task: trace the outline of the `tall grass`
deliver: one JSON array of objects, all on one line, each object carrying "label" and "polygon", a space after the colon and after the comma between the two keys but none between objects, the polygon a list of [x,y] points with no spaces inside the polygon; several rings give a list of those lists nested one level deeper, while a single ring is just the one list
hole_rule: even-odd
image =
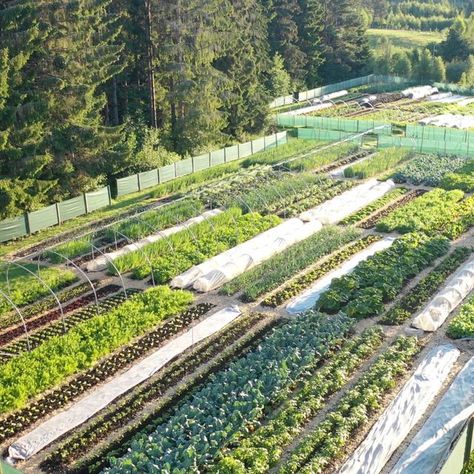
[{"label": "tall grass", "polygon": [[357,151],[359,146],[349,143],[344,143],[342,144],[336,145],[325,150],[317,151],[299,159],[297,159],[285,165],[288,169],[298,171],[312,171],[316,169],[339,160]]}]

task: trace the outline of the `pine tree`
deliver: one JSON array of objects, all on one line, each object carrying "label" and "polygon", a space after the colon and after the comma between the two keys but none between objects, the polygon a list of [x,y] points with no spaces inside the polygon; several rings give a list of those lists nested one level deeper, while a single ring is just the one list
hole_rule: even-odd
[{"label": "pine tree", "polygon": [[439,50],[444,60],[449,62],[456,59],[465,60],[469,57],[469,45],[465,37],[466,29],[466,22],[464,18],[458,17],[449,30],[446,40],[439,44]]},{"label": "pine tree", "polygon": [[407,78],[410,78],[412,74],[412,66],[409,58],[406,53],[402,51],[403,52],[397,52],[393,55],[392,59],[393,63],[393,72],[395,75]]},{"label": "pine tree", "polygon": [[433,81],[440,82],[444,82],[446,79],[446,68],[444,62],[441,57],[437,56],[433,58],[432,69],[431,67],[432,71],[431,77]]},{"label": "pine tree", "polygon": [[272,67],[270,71],[269,92],[272,97],[278,97],[289,94],[291,91],[291,77],[285,69],[283,60],[279,53],[276,53],[273,58],[273,63]]},{"label": "pine tree", "polygon": [[321,6],[324,11],[324,27],[322,33],[322,42],[324,62],[320,69],[320,73],[324,82],[334,82],[361,75],[366,67],[370,57],[370,51],[363,20],[360,14],[360,5],[358,1],[350,0],[321,0]]},{"label": "pine tree", "polygon": [[308,60],[306,53],[301,49],[301,33],[298,23],[301,13],[301,8],[298,0],[264,0],[263,3],[265,10],[270,16],[269,33],[269,39],[272,54],[278,53],[283,57],[285,68],[291,76],[292,80],[300,86],[304,84],[306,73],[306,67]]},{"label": "pine tree", "polygon": [[467,66],[466,71],[462,73],[460,81],[460,84],[467,87],[473,87],[474,85],[474,56],[470,55],[467,62]]}]

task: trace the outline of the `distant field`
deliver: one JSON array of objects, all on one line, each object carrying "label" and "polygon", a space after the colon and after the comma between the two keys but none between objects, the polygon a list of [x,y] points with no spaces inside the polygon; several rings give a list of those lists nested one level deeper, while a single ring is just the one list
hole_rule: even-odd
[{"label": "distant field", "polygon": [[404,30],[374,29],[369,29],[367,32],[371,48],[377,49],[381,38],[384,37],[388,38],[394,47],[402,49],[410,49],[414,47],[423,47],[432,42],[441,42],[444,38],[444,33],[438,32],[428,32]]}]

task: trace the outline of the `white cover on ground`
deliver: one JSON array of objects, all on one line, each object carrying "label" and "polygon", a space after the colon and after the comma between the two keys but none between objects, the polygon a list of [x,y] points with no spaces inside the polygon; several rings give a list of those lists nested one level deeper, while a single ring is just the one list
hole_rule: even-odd
[{"label": "white cover on ground", "polygon": [[328,289],[333,279],[343,276],[349,273],[361,262],[380,251],[389,248],[396,239],[393,237],[387,237],[382,240],[376,242],[360,252],[356,254],[337,268],[320,279],[312,286],[289,302],[285,309],[291,314],[297,314],[309,310],[315,305],[322,293]]},{"label": "white cover on ground", "polygon": [[195,290],[203,292],[208,292],[220,286],[253,267],[281,252],[290,246],[307,238],[319,231],[323,227],[317,220],[306,224],[298,218],[293,218],[255,237],[192,268],[174,279],[170,285],[182,288],[193,285]]},{"label": "white cover on ground", "polygon": [[391,474],[430,474],[436,471],[448,454],[452,443],[459,435],[465,424],[474,414],[474,358],[471,358],[457,376],[424,425],[416,435],[391,472]]},{"label": "white cover on ground", "polygon": [[425,86],[420,86],[408,88],[402,91],[403,96],[413,99],[421,99],[437,93],[439,92],[437,88],[429,85]]},{"label": "white cover on ground", "polygon": [[390,404],[377,421],[367,436],[346,463],[340,468],[339,474],[378,474],[410,431],[420,419],[441,388],[454,364],[460,355],[460,351],[450,344],[446,344],[432,348],[397,396]]},{"label": "white cover on ground", "polygon": [[27,459],[44,448],[64,434],[80,425],[109,404],[115,399],[152,376],[172,359],[195,344],[217,332],[234,320],[241,314],[238,306],[226,308],[215,313],[204,320],[185,333],[171,341],[140,362],[132,367],[126,372],[114,378],[107,383],[93,390],[86,396],[67,409],[49,419],[30,432],[23,436],[9,447],[9,458],[22,460]]},{"label": "white cover on ground", "polygon": [[366,182],[347,191],[320,205],[301,214],[300,217],[303,221],[319,220],[322,224],[334,224],[371,203],[384,195],[395,187],[394,183],[391,179],[384,182],[380,182],[375,179],[371,179]]},{"label": "white cover on ground", "polygon": [[470,115],[443,114],[439,115],[433,116],[420,120],[419,123],[426,125],[433,125],[443,127],[465,129],[474,128],[474,116]]},{"label": "white cover on ground", "polygon": [[330,102],[323,102],[325,103],[321,103],[314,105],[287,112],[285,115],[290,115],[295,116],[307,114],[312,112],[329,108],[331,108],[334,104]]},{"label": "white cover on ground", "polygon": [[87,264],[87,270],[91,272],[103,271],[107,268],[107,264],[121,256],[140,249],[148,245],[178,232],[184,230],[193,225],[215,216],[223,211],[216,209],[205,212],[199,216],[190,219],[180,224],[170,228],[159,231],[136,242],[127,245],[116,251],[111,252],[98,256],[93,260]]},{"label": "white cover on ground", "polygon": [[467,263],[460,268],[448,281],[446,285],[428,304],[414,320],[412,324],[416,328],[426,331],[436,331],[445,321],[449,315],[474,288],[474,259],[470,259]]}]

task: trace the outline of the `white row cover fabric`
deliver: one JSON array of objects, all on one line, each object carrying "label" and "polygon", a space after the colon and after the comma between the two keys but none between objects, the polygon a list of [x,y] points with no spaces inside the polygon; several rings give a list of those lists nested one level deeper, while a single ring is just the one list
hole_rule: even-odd
[{"label": "white row cover fabric", "polygon": [[445,287],[436,295],[413,321],[412,326],[425,331],[436,331],[445,321],[449,315],[463,300],[474,288],[474,258],[471,258],[468,262],[459,269],[448,281]]},{"label": "white row cover fabric", "polygon": [[292,245],[309,237],[319,231],[322,227],[321,223],[317,221],[304,224],[298,219],[302,224],[297,225],[289,231],[283,227],[281,232],[275,227],[275,232],[268,234],[268,239],[262,239],[254,245],[250,241],[246,246],[245,244],[228,259],[226,263],[219,264],[218,268],[213,269],[206,274],[197,279],[194,283],[193,288],[198,291],[203,292],[208,292],[219,287],[229,281],[250,269],[269,259]]},{"label": "white row cover fabric", "polygon": [[371,179],[364,183],[355,187],[312,209],[302,213],[299,217],[304,221],[318,220],[323,224],[333,224],[337,223],[346,217],[368,205],[375,200],[381,197],[394,188],[395,184],[391,179],[384,182],[380,182],[375,179]]},{"label": "white row cover fabric", "polygon": [[288,115],[295,116],[307,114],[317,111],[333,107],[334,104],[330,102],[325,102],[323,103],[318,103],[314,105],[305,107],[291,111],[288,112],[283,115]]},{"label": "white row cover fabric", "polygon": [[178,225],[159,231],[136,242],[127,245],[116,251],[110,252],[99,256],[87,264],[87,270],[91,272],[103,271],[107,268],[107,264],[111,261],[113,261],[119,257],[142,248],[161,239],[186,229],[193,225],[197,224],[217,215],[223,211],[217,209],[204,212],[204,213],[199,216],[190,219]]},{"label": "white row cover fabric", "polygon": [[406,89],[402,91],[403,96],[413,99],[421,99],[438,93],[440,91],[435,87],[428,85],[427,86],[423,86],[411,87]]},{"label": "white row cover fabric", "polygon": [[36,428],[19,439],[9,447],[9,459],[26,460],[66,433],[80,425],[109,404],[115,399],[151,377],[171,360],[195,344],[219,331],[240,316],[241,312],[237,306],[232,306],[219,311],[210,316],[180,336],[165,345],[124,373],[114,378],[107,383],[95,389],[86,396],[67,409],[59,413],[43,423]]},{"label": "white row cover fabric", "polygon": [[426,125],[433,125],[443,127],[455,128],[462,129],[469,129],[474,127],[474,116],[470,115],[450,114],[442,114],[433,116],[420,120],[419,123]]},{"label": "white row cover fabric", "polygon": [[430,474],[436,471],[448,454],[453,442],[459,435],[466,423],[474,414],[474,358],[471,358],[457,376],[424,425],[416,435],[391,472],[391,474]]},{"label": "white row cover fabric", "polygon": [[395,237],[387,237],[376,242],[360,252],[356,254],[337,268],[318,280],[316,283],[301,294],[294,298],[287,304],[286,309],[290,314],[297,314],[309,310],[315,305],[322,293],[328,289],[333,279],[349,274],[358,264],[378,252],[388,248],[395,242]]},{"label": "white row cover fabric", "polygon": [[333,170],[330,174],[331,177],[336,178],[340,178],[344,177],[344,170],[352,166],[356,165],[365,161],[373,157],[376,154],[370,154],[352,163],[347,164]]},{"label": "white row cover fabric", "polygon": [[378,474],[383,468],[392,455],[411,430],[420,419],[441,388],[459,356],[461,352],[450,344],[436,346],[429,352],[397,396],[390,404],[374,425],[368,435],[340,470],[338,474]]},{"label": "white row cover fabric", "polygon": [[273,228],[268,230],[249,240],[210,259],[190,269],[172,280],[171,286],[183,288],[193,285],[197,291],[206,292],[216,288],[235,277],[282,251],[293,244],[307,238],[320,230],[322,226],[319,222],[314,222],[310,225],[303,223],[299,218],[292,218]]}]

